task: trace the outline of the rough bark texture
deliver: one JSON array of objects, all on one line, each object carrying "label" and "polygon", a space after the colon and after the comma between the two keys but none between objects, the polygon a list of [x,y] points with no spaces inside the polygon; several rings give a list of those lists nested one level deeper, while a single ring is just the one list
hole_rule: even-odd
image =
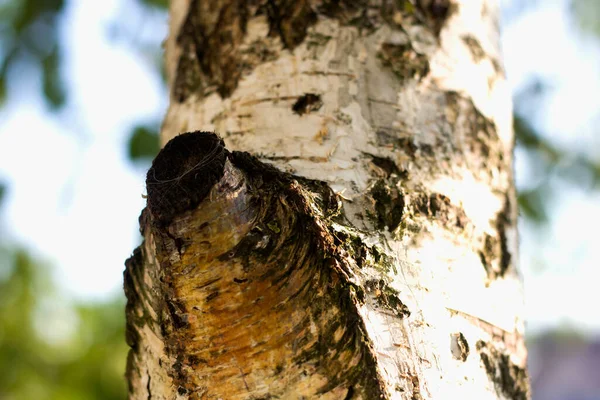
[{"label": "rough bark texture", "polygon": [[127,262],[125,285],[127,298],[130,397],[160,399],[362,399],[529,398],[521,310],[521,287],[517,273],[516,207],[512,175],[511,107],[498,52],[497,9],[493,1],[273,0],[173,0],[171,7],[171,33],[166,45],[167,70],[171,85],[171,105],[162,128],[164,147],[147,175],[148,204],[140,219],[144,243]]}]

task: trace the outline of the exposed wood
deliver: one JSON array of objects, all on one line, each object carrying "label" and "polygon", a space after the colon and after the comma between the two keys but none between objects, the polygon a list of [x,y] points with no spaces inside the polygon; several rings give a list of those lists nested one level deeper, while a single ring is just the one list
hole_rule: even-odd
[{"label": "exposed wood", "polygon": [[516,206],[512,170],[511,103],[499,62],[497,12],[493,1],[473,0],[370,1],[180,0],[171,4],[171,33],[166,45],[166,64],[171,87],[171,105],[161,132],[165,147],[148,173],[148,205],[140,220],[145,241],[128,262],[125,281],[128,298],[128,339],[132,348],[128,370],[131,398],[253,399],[266,398],[396,399],[496,398],[525,399],[529,397],[523,334],[521,283],[517,271]]}]

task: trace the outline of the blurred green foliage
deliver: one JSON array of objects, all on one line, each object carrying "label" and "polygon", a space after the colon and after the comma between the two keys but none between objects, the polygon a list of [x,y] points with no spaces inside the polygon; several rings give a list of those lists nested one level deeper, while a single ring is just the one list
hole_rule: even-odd
[{"label": "blurred green foliage", "polygon": [[168,6],[169,0],[142,0],[143,3],[147,5],[152,6],[166,10]]},{"label": "blurred green foliage", "polygon": [[126,384],[124,377],[127,347],[124,341],[124,300],[121,296],[107,303],[78,304],[62,299],[52,285],[46,269],[30,258],[25,251],[0,249],[0,372],[0,399],[7,400],[53,399],[60,400],[97,400],[124,399],[126,395]]},{"label": "blurred green foliage", "polygon": [[597,35],[600,35],[600,5],[598,0],[571,0],[571,9],[573,14],[576,18],[579,26],[583,31]]},{"label": "blurred green foliage", "polygon": [[[157,155],[160,149],[159,136],[159,132],[160,122],[142,124],[134,127],[129,137],[128,146],[128,153],[130,160],[134,161],[149,162]],[[169,0],[140,0],[142,4],[162,10],[166,12],[169,4]],[[162,81],[166,81],[166,72],[163,65],[161,56],[160,60],[157,64]]]},{"label": "blurred green foliage", "polygon": [[129,141],[129,158],[134,161],[141,160],[151,160],[155,157],[159,150],[159,146],[158,131],[150,126],[145,126],[141,125],[136,127],[135,127]]},{"label": "blurred green foliage", "polygon": [[6,193],[6,186],[4,183],[0,182],[0,208],[2,205],[2,203],[4,199],[4,197]]},{"label": "blurred green foliage", "polygon": [[[0,400],[54,399],[59,400],[106,400],[126,398],[126,383],[124,377],[127,349],[124,337],[124,296],[120,295],[107,302],[81,303],[61,296],[49,273],[48,267],[31,258],[26,251],[16,245],[0,242]],[[19,92],[19,85],[32,78],[31,73],[41,73],[40,93],[51,110],[57,110],[66,104],[68,93],[62,78],[64,45],[59,38],[63,14],[68,3],[63,0],[0,0],[0,106],[11,100],[9,95]],[[129,141],[129,153],[132,160],[149,160],[158,152],[158,123],[141,124],[133,129]],[[166,11],[168,0],[137,0],[143,5]],[[0,182],[0,208],[8,187]]]},{"label": "blurred green foliage", "polygon": [[65,103],[66,95],[63,82],[60,74],[61,60],[61,49],[59,39],[60,14],[64,9],[64,0],[5,0],[0,3],[0,36],[2,40],[0,46],[0,105],[6,100],[7,92],[7,80],[9,76],[17,82],[25,77],[18,75],[24,70],[18,67],[24,63],[34,64],[40,69],[42,76],[43,93],[48,105],[52,108],[58,108]]},{"label": "blurred green foliage", "polygon": [[595,159],[591,156],[578,151],[565,148],[554,143],[551,138],[535,129],[531,121],[535,115],[531,108],[535,109],[538,101],[546,95],[547,89],[547,83],[538,80],[533,82],[516,96],[514,122],[514,127],[518,149],[523,150],[531,168],[535,170],[536,179],[529,187],[520,187],[518,191],[518,201],[521,214],[530,221],[539,224],[544,224],[548,222],[550,202],[557,190],[557,183],[568,183],[586,191],[597,190],[600,186],[600,159]]},{"label": "blurred green foliage", "polygon": [[[67,3],[63,0],[0,0],[0,106],[6,102],[9,91],[9,81],[14,92],[18,91],[18,85],[29,77],[30,70],[21,66],[26,65],[35,67],[41,74],[41,93],[50,109],[58,109],[66,103],[68,92],[62,76],[62,63],[63,45],[59,39],[62,15]],[[129,150],[132,160],[144,160],[153,158],[158,153],[158,129],[151,128],[152,124],[145,124],[132,130],[129,141]],[[140,4],[166,12],[169,0],[137,0]]]},{"label": "blurred green foliage", "polygon": [[578,152],[565,150],[543,138],[534,130],[524,117],[516,115],[514,128],[517,136],[518,145],[529,152],[535,153],[535,155],[542,160],[544,164],[542,172],[549,177],[552,175],[565,179],[581,186],[587,189],[596,189],[600,183],[600,162]]},{"label": "blurred green foliage", "polygon": [[[158,153],[160,149],[159,136],[159,122],[151,124],[145,124],[134,127],[128,141],[128,152],[129,158],[133,161],[151,161]],[[142,4],[162,10],[166,12],[169,4],[169,0],[140,0]],[[161,76],[166,82],[166,74],[161,57],[161,61],[157,64]]]}]

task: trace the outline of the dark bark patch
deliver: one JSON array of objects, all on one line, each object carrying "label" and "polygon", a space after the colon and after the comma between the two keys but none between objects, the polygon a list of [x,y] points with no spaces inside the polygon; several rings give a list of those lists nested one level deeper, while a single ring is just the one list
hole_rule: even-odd
[{"label": "dark bark patch", "polygon": [[377,140],[379,146],[392,146],[395,150],[399,150],[411,158],[414,161],[416,153],[419,148],[411,137],[397,137],[394,132],[381,129],[376,132]]},{"label": "dark bark patch", "polygon": [[510,207],[510,202],[506,198],[504,208],[498,213],[495,220],[496,236],[492,236],[487,234],[484,235],[483,246],[479,253],[480,258],[485,269],[489,279],[495,279],[499,277],[503,277],[509,269],[512,261],[512,256],[508,247],[506,231],[512,224],[511,212]]},{"label": "dark bark patch", "polygon": [[455,359],[460,360],[464,362],[468,357],[470,350],[467,340],[462,332],[461,332],[451,334],[451,344],[450,346],[452,355]]},{"label": "dark bark patch", "polygon": [[418,9],[426,16],[428,23],[437,36],[439,34],[446,21],[453,13],[457,11],[457,5],[452,3],[450,0],[417,0]]},{"label": "dark bark patch", "polygon": [[219,291],[217,290],[213,291],[211,293],[206,296],[205,300],[207,303],[213,300],[219,296]]},{"label": "dark bark patch", "polygon": [[151,382],[151,376],[149,373],[148,377],[148,381],[146,387],[148,394],[147,400],[148,399],[152,399]]},{"label": "dark bark patch", "polygon": [[[470,103],[465,111],[466,122],[467,128],[465,132],[469,135],[470,143],[468,143],[469,150],[473,153],[480,156],[483,160],[490,156],[490,149],[492,140],[499,144],[498,136],[496,130],[495,124],[481,113],[472,102],[473,101],[469,100]],[[500,153],[499,158],[503,157]]]},{"label": "dark bark patch", "polygon": [[486,54],[480,43],[478,39],[472,35],[468,34],[470,35],[465,35],[461,37],[461,38],[471,53],[474,61],[477,62],[481,61],[485,56]]},{"label": "dark bark patch", "polygon": [[[240,51],[241,58],[240,65],[240,69],[243,73],[243,74],[251,72],[256,66],[266,62],[275,60],[277,58],[278,54],[273,47],[265,39],[258,39]],[[243,114],[237,117],[244,118]]]},{"label": "dark bark patch", "polygon": [[351,400],[354,396],[354,387],[352,386],[350,386],[347,391],[346,396],[345,395],[344,400]]},{"label": "dark bark patch", "polygon": [[411,400],[421,400],[423,399],[420,391],[420,383],[418,375],[414,374],[410,374],[410,378],[412,386],[412,395]]},{"label": "dark bark patch", "polygon": [[305,39],[308,27],[314,24],[317,20],[317,14],[313,11],[310,0],[269,0],[266,5],[267,13],[269,19],[271,35],[277,34],[281,39],[286,48],[293,49]]},{"label": "dark bark patch", "polygon": [[375,182],[370,191],[373,198],[374,206],[374,212],[373,219],[379,229],[388,228],[390,232],[394,231],[400,223],[403,215],[405,202],[404,197],[400,191],[393,182],[393,180],[389,180],[380,179]]},{"label": "dark bark patch", "polygon": [[272,252],[276,244],[276,237],[270,233],[268,227],[266,225],[258,225],[251,230],[235,247],[228,252],[220,256],[219,259],[225,261],[234,258],[240,258],[244,272],[248,272],[250,269],[251,254],[254,258],[258,258],[262,257],[264,259]]},{"label": "dark bark patch", "polygon": [[146,176],[147,200],[147,207],[154,221],[163,226],[167,224],[177,215],[183,212],[194,208],[207,196],[211,189],[222,177],[225,163],[228,153],[221,138],[214,133],[204,132],[192,132],[179,135],[167,143],[154,160]]},{"label": "dark bark patch", "polygon": [[177,391],[179,395],[183,396],[187,394],[188,392],[188,390],[186,388],[182,387],[178,387]]},{"label": "dark bark patch", "polygon": [[372,219],[378,229],[383,229],[387,227],[390,232],[396,231],[401,222],[403,217],[405,204],[404,196],[400,188],[400,182],[408,177],[408,172],[405,170],[401,170],[392,159],[385,157],[381,157],[366,153],[364,154],[369,156],[373,165],[371,174],[376,179],[370,190],[372,203],[373,207],[366,210],[367,215]]},{"label": "dark bark patch", "polygon": [[279,36],[285,48],[293,49],[305,39],[308,27],[316,23],[317,17],[308,0],[297,1],[291,0],[228,0],[222,1],[212,0],[206,1],[192,0],[185,20],[177,37],[177,43],[182,51],[178,64],[173,89],[173,97],[179,102],[183,102],[194,93],[201,97],[216,91],[223,98],[229,97],[236,88],[241,77],[250,72],[258,65],[275,58],[277,53],[266,37],[253,43],[248,46],[244,45],[248,20],[261,13],[266,13],[269,20],[269,36]]},{"label": "dark bark patch", "polygon": [[317,7],[318,12],[330,18],[338,19],[344,25],[348,25],[355,26],[363,30],[371,31],[380,26],[383,21],[383,16],[378,6],[372,6],[370,0],[323,0]]},{"label": "dark bark patch", "polygon": [[418,148],[412,139],[404,137],[405,138],[399,138],[397,139],[397,143],[400,149],[404,150],[404,152],[412,158],[414,159],[416,151]]},{"label": "dark bark patch", "polygon": [[418,0],[416,6],[414,0],[400,0],[383,2],[370,0],[324,0],[317,2],[316,8],[318,13],[338,20],[344,25],[354,26],[366,32],[371,32],[386,23],[396,28],[406,24],[426,24],[437,36],[450,15],[456,11],[457,7],[448,0]]},{"label": "dark bark patch", "polygon": [[203,90],[203,86],[204,80],[194,50],[189,46],[183,48],[183,52],[179,59],[176,70],[176,75],[173,87],[173,97],[180,103],[186,100],[186,98],[194,92]]},{"label": "dark bark patch", "polygon": [[493,279],[499,274],[498,268],[494,268],[494,261],[497,260],[499,254],[498,253],[497,239],[485,233],[483,241],[483,248],[479,252],[479,256],[483,266],[487,274],[489,279]]},{"label": "dark bark patch", "polygon": [[481,361],[490,380],[498,393],[504,395],[507,399],[522,400],[526,400],[530,398],[529,378],[526,369],[519,367],[512,362],[509,355],[496,349],[492,344],[479,340],[476,344],[476,348],[479,353]]},{"label": "dark bark patch", "polygon": [[382,130],[377,131],[377,143],[381,146],[390,146],[394,148],[394,150],[400,150],[414,161],[418,150],[421,150],[421,147],[416,145],[413,139],[409,137],[399,137],[395,136],[393,132],[387,131],[382,129]]},{"label": "dark bark patch", "polygon": [[368,154],[371,158],[371,162],[377,167],[381,169],[385,173],[385,178],[390,178],[393,174],[399,177],[403,177],[406,175],[406,171],[400,171],[400,170],[394,161],[389,158],[385,157],[381,157],[369,154]]},{"label": "dark bark patch", "polygon": [[510,169],[505,156],[504,147],[498,135],[496,126],[494,122],[481,113],[470,98],[468,99],[455,92],[446,92],[447,115],[453,115],[454,131],[460,133],[462,138],[456,142],[456,147],[462,155],[463,158],[468,159],[471,165],[471,170],[476,173],[485,171],[489,174],[493,174],[492,170],[503,171]]},{"label": "dark bark patch", "polygon": [[[339,247],[344,248],[353,259],[360,270],[365,267],[369,267],[388,272],[393,269],[395,272],[395,267],[392,259],[391,259],[375,245],[369,245],[363,241],[359,235],[355,235],[351,233],[340,232],[336,232],[334,236],[334,244]],[[357,298],[361,304],[364,302],[364,293],[361,288],[356,287],[357,293]]]},{"label": "dark bark patch", "polygon": [[324,47],[332,38],[332,36],[313,31],[309,33],[306,39],[306,44],[308,49],[313,49],[321,47]]},{"label": "dark bark patch", "polygon": [[185,308],[185,304],[179,301],[170,300],[166,303],[174,328],[177,329],[187,328],[189,325],[188,316]]},{"label": "dark bark patch", "polygon": [[142,294],[139,294],[135,276],[139,279],[143,275],[144,261],[141,245],[135,249],[132,256],[125,262],[126,267],[124,273],[124,289],[127,300],[126,309],[127,323],[125,335],[127,344],[136,352],[139,341],[140,335],[136,328],[141,321],[137,316],[135,308],[142,304]]},{"label": "dark bark patch", "polygon": [[264,184],[268,184],[278,180],[284,180],[288,181],[291,179],[291,175],[287,174],[273,166],[262,162],[255,156],[247,152],[235,151],[231,153],[230,158],[233,164],[247,173],[252,180],[254,185],[258,188],[261,188]]},{"label": "dark bark patch", "polygon": [[378,55],[383,65],[388,66],[394,72],[401,82],[413,79],[419,80],[428,74],[430,69],[428,56],[417,53],[410,44],[403,44],[383,43]]},{"label": "dark bark patch", "polygon": [[307,93],[297,98],[299,99],[292,105],[292,111],[297,114],[301,115],[305,114],[319,110],[322,106],[323,102],[320,95],[312,93]]},{"label": "dark bark patch", "polygon": [[496,228],[499,236],[500,244],[500,273],[502,277],[508,270],[511,264],[512,257],[508,247],[506,231],[512,224],[510,201],[507,195],[503,209],[498,214],[496,218]]},{"label": "dark bark patch", "polygon": [[495,58],[492,58],[491,60],[495,73],[503,77],[504,77],[505,73],[504,72],[504,68],[502,64],[499,59]]},{"label": "dark bark patch", "polygon": [[375,280],[368,280],[365,285],[368,292],[375,298],[377,305],[390,310],[400,318],[406,318],[410,317],[411,313],[409,309],[400,299],[400,294],[398,291],[391,287],[382,280]]},{"label": "dark bark patch", "polygon": [[313,199],[320,208],[324,216],[328,218],[334,215],[339,215],[341,204],[338,200],[338,196],[334,193],[326,182],[313,180],[283,172],[271,165],[263,163],[256,157],[247,152],[241,152],[235,151],[230,154],[230,159],[234,165],[243,170],[251,179],[254,187],[260,188],[264,185],[271,185],[277,182],[284,182],[288,185],[295,181],[302,185],[314,195]]},{"label": "dark bark patch", "polygon": [[437,221],[449,228],[455,227],[461,229],[465,227],[468,223],[468,218],[463,209],[452,204],[448,197],[439,193],[434,193],[429,195],[422,193],[412,200],[411,204],[414,211],[429,217],[433,217]]},{"label": "dark bark patch", "polygon": [[213,86],[222,97],[228,97],[236,87],[242,72],[240,65],[239,48],[243,41],[245,34],[250,10],[246,0],[206,1],[192,0],[187,16],[177,37],[177,42],[182,51],[173,88],[174,95],[178,102],[182,102],[193,93],[198,93],[202,95]]}]

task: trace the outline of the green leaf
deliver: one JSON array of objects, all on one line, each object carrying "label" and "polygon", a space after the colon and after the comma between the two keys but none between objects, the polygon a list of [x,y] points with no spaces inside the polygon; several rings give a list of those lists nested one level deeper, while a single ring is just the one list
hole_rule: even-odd
[{"label": "green leaf", "polygon": [[[5,267],[0,284],[0,373],[0,398],[23,399],[98,400],[125,399],[127,392],[126,383],[123,377],[128,349],[124,339],[125,334],[124,299],[122,295],[108,302],[96,303],[78,303],[59,296],[46,266],[31,258],[26,251],[17,248],[5,253],[0,247],[0,268]],[[72,327],[65,336],[47,335],[53,326],[60,327],[66,324]]]},{"label": "green leaf", "polygon": [[134,161],[145,159],[153,159],[159,151],[159,142],[158,131],[147,126],[136,126],[133,131],[129,141],[129,158]]},{"label": "green leaf", "polygon": [[[59,78],[59,72],[60,66],[58,32],[61,21],[58,15],[64,10],[65,0],[12,0],[4,1],[0,0],[0,23],[2,48],[0,52],[0,82],[0,104],[6,96],[6,72],[21,62],[34,65],[42,70],[42,92],[48,104],[55,109],[63,105],[66,95],[63,85]],[[18,80],[27,80],[26,76],[18,76],[20,71],[17,71]]]}]

